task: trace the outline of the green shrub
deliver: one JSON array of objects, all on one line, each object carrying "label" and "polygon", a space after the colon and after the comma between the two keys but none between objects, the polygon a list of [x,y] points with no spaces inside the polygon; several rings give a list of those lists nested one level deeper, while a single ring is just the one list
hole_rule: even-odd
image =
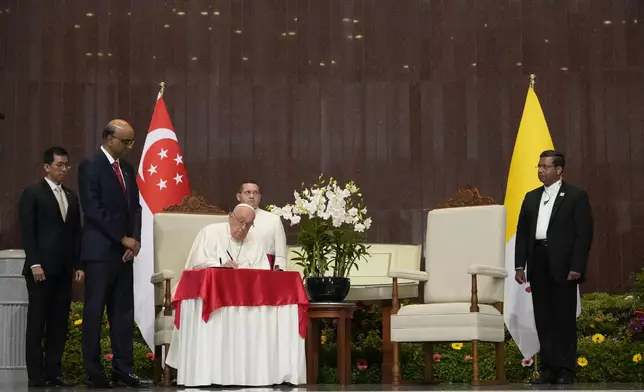
[{"label": "green shrub", "polygon": [[[634,275],[633,293],[614,295],[602,293],[590,293],[582,296],[582,313],[578,319],[578,357],[577,380],[581,382],[644,382],[644,332],[640,329],[644,324],[644,312],[642,308],[642,294],[644,290],[644,271]],[[382,327],[379,306],[359,303],[352,324],[352,383],[378,384],[382,381],[381,366],[382,361],[381,346]],[[471,344],[464,341],[462,346],[452,346],[451,342],[434,345],[434,353],[441,358],[435,365],[435,377],[442,382],[469,382],[472,376],[471,355]],[[85,379],[81,348],[81,325],[82,303],[73,303],[70,318],[69,336],[63,360],[63,373],[69,379],[81,382]],[[335,321],[323,321],[319,363],[318,383],[337,384]],[[424,356],[422,344],[403,343],[399,348],[402,376],[404,380],[419,381],[424,379]],[[524,367],[522,355],[506,330],[505,355],[506,378],[511,382],[525,382],[533,377],[536,364]],[[134,327],[134,370],[141,378],[153,379],[153,357],[136,327]],[[483,380],[494,379],[494,344],[481,344],[479,350],[480,376]],[[106,355],[111,353],[107,319],[104,314],[101,342],[103,361],[108,376],[111,371],[110,360]],[[403,300],[404,305],[411,303]]]},{"label": "green shrub", "polygon": [[[644,343],[640,342],[630,342],[626,340],[613,338],[604,340],[601,344],[593,342],[592,338],[584,337],[578,341],[577,379],[587,382],[644,382],[644,361],[636,362],[634,358],[637,354],[644,355]],[[583,361],[585,359],[587,363]]]},{"label": "green shrub", "polygon": [[[69,328],[68,337],[62,362],[62,368],[64,376],[69,380],[79,383],[84,383],[86,377],[81,347],[83,303],[79,302],[73,302],[71,308],[69,320]],[[154,355],[144,341],[137,327],[133,325],[134,331],[134,340],[133,344],[134,360],[134,373],[143,379],[151,380],[153,376]],[[102,322],[101,337],[101,360],[104,367],[107,377],[111,377],[111,354],[109,331],[109,327],[106,313],[104,313]]]},{"label": "green shrub", "polygon": [[631,279],[633,283],[632,286],[632,293],[636,298],[639,307],[643,306],[644,298],[644,267],[639,272],[633,273]]},{"label": "green shrub", "polygon": [[[641,309],[633,294],[613,295],[602,293],[590,293],[582,296],[582,313],[578,319],[578,358],[584,366],[578,365],[577,378],[579,382],[643,382],[644,361],[636,362],[637,354],[644,355],[644,339],[630,330],[629,326],[640,314]],[[381,332],[380,311],[378,307],[359,304],[352,326],[352,383],[381,383]],[[451,343],[434,345],[434,354],[440,356],[440,361],[435,363],[434,376],[442,382],[469,382],[472,376],[471,355],[471,343],[463,342],[462,347],[452,347]],[[328,384],[337,383],[335,323],[325,321],[322,330],[322,344],[320,350],[320,368],[318,382]],[[527,382],[534,376],[536,363],[524,367],[522,355],[506,330],[505,354],[504,358],[506,377],[510,382]],[[412,381],[421,381],[424,377],[424,353],[422,344],[402,343],[399,347],[402,379]],[[479,352],[480,376],[482,380],[494,379],[494,344],[480,344]]]},{"label": "green shrub", "polygon": [[590,293],[583,296],[582,307],[582,313],[577,320],[578,337],[590,335],[597,333],[612,336],[620,336],[624,334],[629,321],[632,317],[637,305],[631,294],[625,295],[612,295],[604,293]]}]

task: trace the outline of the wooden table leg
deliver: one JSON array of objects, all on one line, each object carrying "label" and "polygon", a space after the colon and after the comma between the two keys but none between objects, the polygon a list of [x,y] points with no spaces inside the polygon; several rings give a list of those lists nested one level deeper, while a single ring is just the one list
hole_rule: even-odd
[{"label": "wooden table leg", "polygon": [[318,374],[318,366],[320,338],[319,320],[310,318],[310,321],[305,342],[306,346],[306,362],[307,380],[307,384],[312,385],[317,384]]},{"label": "wooden table leg", "polygon": [[352,320],[347,318],[345,322],[346,322],[346,336],[345,343],[346,347],[345,356],[345,360],[346,384],[352,384],[352,366],[353,366],[351,353],[351,345],[352,339],[351,324]]},{"label": "wooden table leg", "polygon": [[338,325],[337,348],[337,373],[340,386],[341,385],[347,385],[347,374],[346,370],[347,366],[346,360],[347,354],[346,355],[347,347],[346,343],[347,339],[347,319],[343,313],[338,320],[337,327]]},{"label": "wooden table leg", "polygon": [[391,311],[392,309],[390,304],[386,304],[381,307],[382,327],[382,363],[381,367],[382,383],[386,385],[392,385],[393,351],[393,345],[391,342]]}]

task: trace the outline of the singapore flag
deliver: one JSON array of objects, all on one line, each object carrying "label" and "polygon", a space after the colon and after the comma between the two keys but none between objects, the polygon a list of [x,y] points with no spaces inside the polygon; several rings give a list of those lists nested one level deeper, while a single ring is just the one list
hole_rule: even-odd
[{"label": "singapore flag", "polygon": [[182,199],[190,194],[190,187],[182,153],[169,115],[161,92],[157,99],[149,129],[145,141],[137,176],[137,182],[140,193],[140,202],[142,210],[141,249],[135,260],[134,269],[135,320],[148,346],[154,351],[154,287],[150,281],[154,268],[153,216],[168,206],[181,203]]}]

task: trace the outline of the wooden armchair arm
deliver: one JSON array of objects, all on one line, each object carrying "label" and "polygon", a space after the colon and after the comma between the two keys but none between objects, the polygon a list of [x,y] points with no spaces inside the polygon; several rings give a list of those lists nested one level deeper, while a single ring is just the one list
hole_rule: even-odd
[{"label": "wooden armchair arm", "polygon": [[392,307],[391,314],[394,315],[398,313],[400,307],[399,304],[398,282],[398,278],[394,277],[392,283]]},{"label": "wooden armchair arm", "polygon": [[480,274],[481,275],[490,277],[495,278],[503,279],[507,278],[508,274],[507,270],[497,267],[478,265],[471,265],[466,272],[472,276],[472,282],[471,301],[470,312],[479,312],[478,300],[477,285],[477,281],[476,276]]},{"label": "wooden armchair arm", "polygon": [[508,273],[506,269],[497,267],[481,265],[472,265],[468,267],[467,272],[469,274],[474,274],[492,277],[495,278],[502,278],[504,279],[508,277]]},{"label": "wooden armchair arm", "polygon": [[399,307],[398,279],[399,278],[403,279],[416,280],[420,282],[428,281],[429,277],[428,273],[424,271],[411,270],[403,269],[392,269],[388,271],[388,276],[393,279],[392,298],[392,314],[397,314]]},{"label": "wooden armchair arm", "polygon": [[470,312],[479,312],[478,299],[478,294],[476,274],[472,274],[472,280],[471,297],[471,301]]},{"label": "wooden armchair arm", "polygon": [[157,285],[163,283],[165,288],[164,297],[164,316],[172,316],[172,295],[171,282],[174,277],[174,273],[169,270],[163,270],[163,271],[153,274],[150,280],[153,284]]}]

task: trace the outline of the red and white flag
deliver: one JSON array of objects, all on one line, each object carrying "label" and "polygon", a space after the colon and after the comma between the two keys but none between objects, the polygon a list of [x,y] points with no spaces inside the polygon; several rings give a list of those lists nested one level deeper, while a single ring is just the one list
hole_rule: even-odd
[{"label": "red and white flag", "polygon": [[142,212],[141,249],[134,262],[134,283],[135,321],[139,328],[145,341],[154,350],[154,287],[150,281],[154,268],[153,216],[168,206],[180,203],[184,197],[190,194],[190,188],[181,150],[161,92],[157,99],[149,129],[144,144],[137,176]]}]

